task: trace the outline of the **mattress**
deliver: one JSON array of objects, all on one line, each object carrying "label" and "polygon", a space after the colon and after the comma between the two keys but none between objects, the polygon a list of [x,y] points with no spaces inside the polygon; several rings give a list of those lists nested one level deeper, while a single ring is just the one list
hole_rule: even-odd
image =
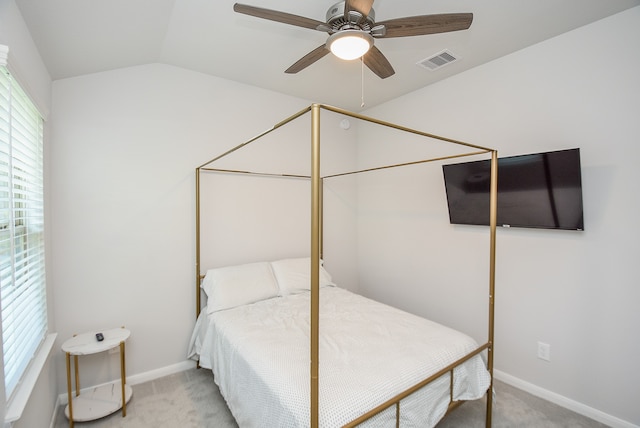
[{"label": "mattress", "polygon": [[[319,387],[319,423],[321,427],[339,427],[351,421],[476,349],[479,345],[469,336],[447,327],[366,298],[338,287],[320,288]],[[308,427],[310,418],[310,292],[283,296],[208,314],[203,312],[198,319],[190,342],[189,357],[200,360],[200,365],[213,371],[215,381],[240,427]],[[446,413],[450,399],[448,373],[401,401],[401,427],[433,427]],[[490,386],[490,377],[481,355],[476,355],[454,370],[453,400],[469,400],[481,398]],[[395,427],[395,405],[361,425],[365,427]]]}]

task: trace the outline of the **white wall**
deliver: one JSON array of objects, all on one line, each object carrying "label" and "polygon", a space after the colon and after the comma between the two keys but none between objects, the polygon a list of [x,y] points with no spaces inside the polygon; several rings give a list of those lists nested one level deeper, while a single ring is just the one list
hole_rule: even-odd
[{"label": "white wall", "polygon": [[[20,13],[13,0],[1,0],[0,5],[0,44],[4,45],[9,47],[9,69],[36,105],[43,116],[47,119],[51,108],[51,80]],[[55,378],[56,367],[52,366],[50,358],[45,364],[31,396],[24,410],[22,418],[13,425],[17,428],[22,427],[47,426],[49,422],[55,406],[57,389]],[[44,130],[45,158],[45,211],[46,215],[50,214],[49,185],[48,187],[51,134],[50,121],[46,120]],[[53,286],[49,274],[47,281],[48,324],[50,333],[55,331]],[[0,399],[0,415],[4,421],[5,409],[5,399],[3,395]],[[50,248],[50,223],[46,223],[47,252]],[[4,383],[3,370],[0,370],[0,380]]]},{"label": "white wall", "polygon": [[[306,101],[165,65],[151,64],[54,82],[55,144],[52,156],[53,240],[53,277],[56,293],[56,321],[61,342],[75,333],[123,325],[133,332],[127,346],[127,372],[130,377],[184,363],[195,316],[195,167],[237,145],[241,144],[310,104]],[[201,270],[222,265],[249,262],[270,257],[298,256],[309,252],[308,232],[301,241],[297,232],[308,222],[310,196],[304,197],[307,185],[300,191],[304,200],[286,201],[288,188],[270,195],[256,191],[246,199],[241,195],[246,176],[233,183],[226,177],[214,182],[214,199],[204,217],[231,213],[231,218],[217,220],[224,227],[206,231],[216,238]],[[120,377],[117,355],[102,354],[81,359],[82,385],[89,386]],[[260,241],[245,219],[261,215],[272,217],[279,206],[285,210],[271,230],[275,234],[268,242]],[[296,164],[299,159],[279,150],[261,152],[260,163]],[[355,243],[354,214],[342,236]],[[58,358],[60,394],[65,391],[63,357]],[[306,132],[296,142],[308,148],[310,118],[304,120]],[[304,213],[303,222],[292,221],[297,213],[286,210],[294,203]],[[325,122],[336,133],[338,117]],[[348,158],[355,159],[355,146]],[[304,167],[311,165],[305,156]],[[340,138],[351,139],[344,132]]]},{"label": "white wall", "polygon": [[[311,153],[310,135],[311,113],[307,113],[220,160],[206,165],[206,168],[218,168],[262,173],[266,176],[238,175],[203,172],[200,179],[202,232],[201,255],[202,274],[209,268],[250,261],[271,260],[289,257],[308,256],[310,251]],[[354,178],[330,179],[324,184],[325,240],[325,265],[342,285],[352,289],[358,288],[355,276],[355,228],[356,212],[353,207],[355,184]],[[354,170],[356,162],[357,133],[355,129],[342,129],[339,125],[344,116],[321,108],[320,117],[321,153],[321,176]],[[299,176],[295,178],[281,178],[282,173]]]},{"label": "white wall", "polygon": [[[457,139],[498,149],[501,156],[577,147],[581,147],[585,232],[508,229],[498,230],[496,313],[496,368],[508,378],[539,389],[613,426],[640,425],[640,372],[635,368],[640,349],[640,310],[640,275],[636,266],[640,249],[638,218],[640,199],[638,195],[640,144],[640,6],[531,47],[367,111],[369,115]],[[401,195],[382,192],[371,198],[365,186],[361,195],[359,258],[362,292],[456,327],[480,338],[486,330],[483,305],[486,296],[488,239],[486,228],[449,225],[440,166],[417,169],[412,181],[422,180],[426,186],[406,185]],[[551,362],[536,358],[538,340],[551,345]],[[383,211],[380,201],[384,196],[395,203]],[[389,180],[404,183],[399,176],[390,175]],[[448,284],[444,290],[431,284]]]}]

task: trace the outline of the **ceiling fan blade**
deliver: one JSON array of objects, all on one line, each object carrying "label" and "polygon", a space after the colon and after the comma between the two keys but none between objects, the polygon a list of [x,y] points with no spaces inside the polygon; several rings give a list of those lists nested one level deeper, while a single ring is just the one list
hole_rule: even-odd
[{"label": "ceiling fan blade", "polygon": [[386,38],[424,35],[464,30],[468,29],[473,21],[473,13],[452,13],[450,14],[438,14],[398,18],[376,23],[377,26],[384,25],[386,29],[386,33],[379,37]]},{"label": "ceiling fan blade", "polygon": [[345,5],[345,16],[348,16],[349,11],[356,11],[363,15],[362,16],[366,18],[368,16],[373,5],[373,0],[346,0]]},{"label": "ceiling fan blade", "polygon": [[292,65],[285,71],[285,73],[294,74],[302,70],[322,58],[330,52],[326,47],[325,43],[307,54]]},{"label": "ceiling fan blade", "polygon": [[368,52],[363,56],[363,61],[365,65],[381,78],[384,79],[396,73],[390,63],[384,55],[379,49],[374,46],[372,46]]},{"label": "ceiling fan blade", "polygon": [[326,26],[326,23],[312,19],[296,15],[278,11],[257,7],[236,3],[233,8],[235,12],[283,23],[305,28],[322,31],[326,31],[320,26]]}]

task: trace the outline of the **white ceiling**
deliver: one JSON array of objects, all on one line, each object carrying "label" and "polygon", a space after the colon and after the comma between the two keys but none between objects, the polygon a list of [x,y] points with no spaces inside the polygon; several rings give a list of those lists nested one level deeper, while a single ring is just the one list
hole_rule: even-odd
[{"label": "white ceiling", "polygon": [[[360,61],[345,62],[329,55],[295,75],[285,74],[284,70],[308,52],[324,43],[327,37],[326,33],[234,13],[232,0],[15,0],[53,80],[148,63],[165,63],[208,74],[355,111],[361,110],[362,94],[367,108],[425,86],[452,75],[568,31],[640,4],[640,0],[461,0],[457,1],[435,0],[376,0],[374,7],[377,21],[409,16],[439,13],[472,12],[475,18],[469,30],[444,34],[376,40],[376,45],[387,57],[396,71],[395,75],[383,80],[365,68],[363,75]],[[242,0],[246,4],[281,11],[323,21],[327,10],[336,1],[286,0]],[[415,64],[443,50],[447,49],[461,59],[436,71],[429,71]]]}]

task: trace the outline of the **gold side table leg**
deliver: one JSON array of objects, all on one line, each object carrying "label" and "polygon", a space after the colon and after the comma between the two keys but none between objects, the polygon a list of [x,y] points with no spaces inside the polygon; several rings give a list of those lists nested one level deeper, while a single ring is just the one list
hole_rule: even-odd
[{"label": "gold side table leg", "polygon": [[125,390],[126,378],[125,355],[125,343],[123,340],[120,344],[120,352],[121,374],[121,386],[122,412],[122,416],[126,418],[126,401]]},{"label": "gold side table leg", "polygon": [[[67,382],[68,401],[69,415],[69,424],[70,428],[74,428],[73,415],[73,407],[72,403],[73,399],[72,395],[71,376],[71,355],[67,351],[66,356],[66,360]],[[75,366],[77,370],[77,361]],[[77,376],[76,379],[77,382]]]},{"label": "gold side table leg", "polygon": [[78,396],[80,395],[80,391],[79,372],[78,355],[74,355],[74,363],[75,383],[75,395]]}]

